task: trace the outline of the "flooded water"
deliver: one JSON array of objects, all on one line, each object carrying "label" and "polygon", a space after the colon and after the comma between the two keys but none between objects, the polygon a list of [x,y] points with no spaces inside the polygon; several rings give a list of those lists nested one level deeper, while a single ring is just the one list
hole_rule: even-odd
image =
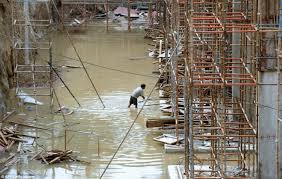
[{"label": "flooded water", "polygon": [[[156,69],[151,60],[147,58],[143,59],[138,57],[147,56],[147,49],[151,47],[147,45],[150,41],[144,40],[142,32],[117,32],[105,33],[103,29],[93,29],[86,32],[71,34],[78,51],[84,61],[92,64],[85,64],[88,71],[106,107],[104,110],[85,73],[82,68],[61,68],[61,74],[63,79],[77,98],[82,107],[78,106],[61,82],[57,80],[54,85],[61,105],[66,106],[74,110],[74,114],[66,116],[66,123],[69,124],[67,134],[67,149],[73,150],[79,159],[91,162],[91,164],[87,165],[79,163],[66,163],[49,166],[41,164],[37,161],[28,162],[23,158],[14,170],[9,171],[10,176],[16,173],[26,174],[38,178],[68,179],[73,178],[99,178],[136,117],[139,110],[127,108],[129,97],[133,89],[143,83],[147,85],[145,91],[145,96],[149,94],[156,82],[157,78],[153,76],[152,71]],[[153,137],[161,135],[160,131],[153,129],[147,129],[145,126],[145,117],[155,117],[161,115],[158,109],[158,105],[146,106],[145,107],[119,151],[106,172],[103,178],[119,179],[137,179],[141,178],[156,179],[168,179],[167,165],[172,165],[177,163],[183,155],[175,154],[164,154],[163,144],[153,141]],[[49,116],[36,120],[36,123],[54,130],[50,131],[41,131],[37,129],[25,129],[26,133],[35,134],[41,137],[36,142],[43,145],[47,150],[56,149],[64,149],[64,136],[63,119],[61,115]],[[73,65],[80,66],[80,63],[66,57],[77,58],[74,51],[67,38],[63,33],[54,34],[53,50],[54,56],[54,61],[56,65]],[[153,94],[149,103],[158,103],[157,90],[154,90]],[[105,68],[112,68],[135,73],[142,75],[135,75],[107,69]],[[130,60],[130,58],[136,58],[136,60]],[[55,102],[56,109],[59,106]],[[143,105],[141,101],[139,108]],[[31,148],[38,150],[38,147]]]}]

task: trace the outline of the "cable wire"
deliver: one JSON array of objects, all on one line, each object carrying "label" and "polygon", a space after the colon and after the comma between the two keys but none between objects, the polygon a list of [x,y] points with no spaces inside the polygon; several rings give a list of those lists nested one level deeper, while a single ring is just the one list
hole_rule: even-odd
[{"label": "cable wire", "polygon": [[[101,68],[113,71],[115,71],[128,74],[140,76],[152,78],[160,78],[156,76],[147,75],[145,74],[133,73],[135,72],[126,71],[122,70],[109,67],[100,65],[93,63],[84,61],[82,61],[86,64]],[[53,55],[58,56],[59,56],[70,59],[70,60],[79,61],[79,60],[74,58],[63,55],[59,55],[59,54],[52,53]]]},{"label": "cable wire", "polygon": [[[128,136],[137,120],[143,110],[145,106],[145,105],[152,94],[159,81],[160,77],[165,73],[165,70],[164,70],[163,70],[160,75],[160,76],[151,90],[148,96],[145,100],[141,108],[136,117],[130,126],[124,137],[116,150],[113,155],[109,162],[102,173],[100,177],[100,179],[102,178],[111,164],[115,157],[118,152]],[[171,60],[171,59],[176,51],[179,45],[181,40],[180,39],[176,46],[174,50],[170,56],[170,57],[167,61],[164,67],[163,68],[165,69],[168,65]]]},{"label": "cable wire", "polygon": [[[101,97],[98,92],[97,89],[94,84],[84,64],[81,58],[73,41],[67,29],[63,28],[63,31],[66,32],[68,38],[76,54],[76,55],[78,58],[88,78],[99,99],[104,108],[105,108],[104,102],[102,101]],[[57,11],[58,16],[63,23],[63,19],[59,12],[59,11],[54,1],[55,0],[51,0],[54,6],[56,13]]]}]

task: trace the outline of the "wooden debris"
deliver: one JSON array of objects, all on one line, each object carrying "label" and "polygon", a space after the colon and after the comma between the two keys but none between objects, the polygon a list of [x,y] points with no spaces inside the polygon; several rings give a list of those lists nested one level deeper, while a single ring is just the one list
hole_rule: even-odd
[{"label": "wooden debris", "polygon": [[49,164],[45,158],[41,153],[40,155],[40,159],[41,157],[42,161],[44,161],[45,164]]},{"label": "wooden debris", "polygon": [[43,150],[39,152],[34,155],[30,160],[32,160],[36,158],[38,156],[43,152]]},{"label": "wooden debris", "polygon": [[15,142],[14,140],[12,141],[7,145],[6,150],[8,150],[12,147]]},{"label": "wooden debris", "polygon": [[24,142],[26,141],[22,138],[20,136],[19,132],[14,129],[10,129],[10,128],[5,127],[1,129],[0,130],[0,145],[2,148],[2,150],[7,150],[11,149],[14,144],[18,142]]},{"label": "wooden debris", "polygon": [[92,163],[87,161],[86,161],[75,158],[71,156],[71,159],[74,161],[80,162],[88,165]]},{"label": "wooden debris", "polygon": [[65,115],[71,115],[74,111],[68,108],[68,107],[63,106],[54,113],[63,113]]},{"label": "wooden debris", "polygon": [[21,150],[22,144],[22,142],[19,142],[18,149],[17,147],[17,152],[18,154]]},{"label": "wooden debris", "polygon": [[64,67],[73,68],[83,68],[81,66],[71,65],[67,65]]},{"label": "wooden debris", "polygon": [[146,127],[149,128],[158,127],[162,127],[170,125],[175,125],[175,118],[169,116],[167,117],[152,118],[148,118],[146,121]]},{"label": "wooden debris", "polygon": [[89,164],[92,162],[85,161],[78,159],[72,155],[73,151],[71,150],[61,151],[63,150],[57,150],[45,151],[43,154],[43,150],[39,152],[32,157],[31,160],[35,159],[45,163],[46,164],[52,164],[59,163],[65,161],[73,161],[80,162],[85,164]]},{"label": "wooden debris", "polygon": [[0,135],[2,138],[5,144],[8,145],[8,143],[6,139],[6,138],[0,130]]},{"label": "wooden debris", "polygon": [[44,130],[50,130],[50,129],[37,126],[27,124],[16,121],[7,121],[10,123],[16,124],[26,127],[34,128]]},{"label": "wooden debris", "polygon": [[9,118],[13,113],[14,115],[15,110],[12,111],[6,114],[3,118],[3,120],[2,118],[0,122],[2,122]]},{"label": "wooden debris", "polygon": [[74,158],[70,155],[72,154],[72,150],[68,150],[64,151],[60,150],[50,150],[52,151],[47,151],[44,153],[42,153],[42,151],[34,156],[35,159],[40,160],[46,164],[50,164],[59,163],[63,161],[74,161]]},{"label": "wooden debris", "polygon": [[8,158],[1,161],[0,162],[0,174],[7,170],[9,167],[15,164],[20,160],[18,158],[17,160],[16,154],[13,154],[8,157]]}]

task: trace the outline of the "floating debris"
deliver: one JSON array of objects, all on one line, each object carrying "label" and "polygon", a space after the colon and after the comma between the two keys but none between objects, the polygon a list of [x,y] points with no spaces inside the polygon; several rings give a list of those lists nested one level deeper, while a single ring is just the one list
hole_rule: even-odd
[{"label": "floating debris", "polygon": [[63,106],[54,113],[61,113],[61,112],[65,115],[70,115],[75,111],[68,109],[70,108],[68,108],[64,106]]},{"label": "floating debris", "polygon": [[33,156],[31,160],[35,159],[38,160],[39,160],[44,163],[50,165],[48,164],[52,164],[59,163],[65,161],[71,162],[72,161],[82,162],[83,163],[90,164],[90,162],[83,161],[76,158],[77,157],[72,156],[73,151],[71,150],[61,151],[63,150],[50,150],[52,151],[48,151],[44,152],[42,151],[38,152],[35,156]]},{"label": "floating debris", "polygon": [[[126,7],[119,7],[114,10],[114,14],[117,15],[128,17],[128,8]],[[133,18],[139,18],[138,11],[133,9],[130,9],[130,17]]]},{"label": "floating debris", "polygon": [[168,144],[174,144],[178,142],[179,141],[184,140],[184,138],[182,137],[176,138],[178,137],[168,134],[163,134],[163,135],[153,138],[154,140],[160,142]]},{"label": "floating debris", "polygon": [[16,156],[16,154],[9,154],[11,155],[7,158],[0,160],[0,174],[4,173],[5,171],[9,169],[9,167],[17,163],[19,160]]},{"label": "floating debris", "polygon": [[19,91],[17,94],[17,96],[21,99],[23,103],[26,103],[38,105],[43,105],[43,103],[35,99],[28,94],[22,91]]},{"label": "floating debris", "polygon": [[2,151],[11,149],[11,148],[15,143],[20,142],[26,142],[21,136],[21,134],[14,129],[5,127],[5,128],[0,129],[0,152]]},{"label": "floating debris", "polygon": [[70,24],[70,26],[75,27],[77,27],[83,24],[84,24],[85,20],[86,19],[81,20],[81,21],[77,19],[74,19]]}]

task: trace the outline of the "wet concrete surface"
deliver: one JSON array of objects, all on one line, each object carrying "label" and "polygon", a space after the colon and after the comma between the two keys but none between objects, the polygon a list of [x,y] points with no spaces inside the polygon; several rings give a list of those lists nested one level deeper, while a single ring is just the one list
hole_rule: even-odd
[{"label": "wet concrete surface", "polygon": [[[28,161],[33,154],[40,150],[39,146],[25,144],[23,149],[32,151],[31,154],[22,154],[20,162],[8,173],[7,178],[18,174],[24,177],[39,178],[67,179],[72,178],[99,178],[132,123],[136,117],[139,110],[127,108],[129,97],[133,89],[143,83],[147,85],[145,95],[149,94],[156,82],[157,78],[119,72],[87,64],[85,65],[106,107],[104,109],[82,68],[61,68],[61,76],[72,91],[81,104],[79,108],[76,103],[59,80],[55,81],[54,86],[61,105],[69,107],[75,112],[71,115],[66,116],[66,122],[70,131],[67,132],[67,149],[73,150],[79,159],[92,162],[88,165],[75,162],[58,164],[48,166],[36,161]],[[103,178],[124,179],[136,179],[140,178],[157,179],[168,179],[167,164],[177,164],[181,155],[177,154],[164,154],[163,145],[154,141],[153,138],[161,134],[159,130],[145,128],[145,117],[155,117],[161,115],[158,109],[158,105],[146,106],[137,120],[130,133],[106,172]],[[105,33],[103,29],[93,29],[82,33],[71,34],[79,53],[84,61],[106,67],[152,76],[152,71],[156,68],[152,63],[152,59],[148,58],[135,60],[130,60],[131,57],[140,57],[147,56],[148,41],[143,38],[144,34],[140,32],[117,32]],[[36,142],[48,150],[55,149],[64,149],[64,121],[61,115],[48,115],[48,104],[38,108],[40,114],[37,120],[33,120],[35,106],[29,111],[23,111],[29,115],[20,117],[25,121],[51,129],[51,131],[26,128],[22,131],[31,135],[36,135],[40,137]],[[77,58],[73,49],[65,35],[59,33],[54,35],[53,49],[55,65],[73,65],[80,66],[80,63],[62,56]],[[155,89],[149,103],[158,103],[158,91]],[[56,101],[55,108],[59,108]],[[139,107],[144,103],[140,102]]]}]

